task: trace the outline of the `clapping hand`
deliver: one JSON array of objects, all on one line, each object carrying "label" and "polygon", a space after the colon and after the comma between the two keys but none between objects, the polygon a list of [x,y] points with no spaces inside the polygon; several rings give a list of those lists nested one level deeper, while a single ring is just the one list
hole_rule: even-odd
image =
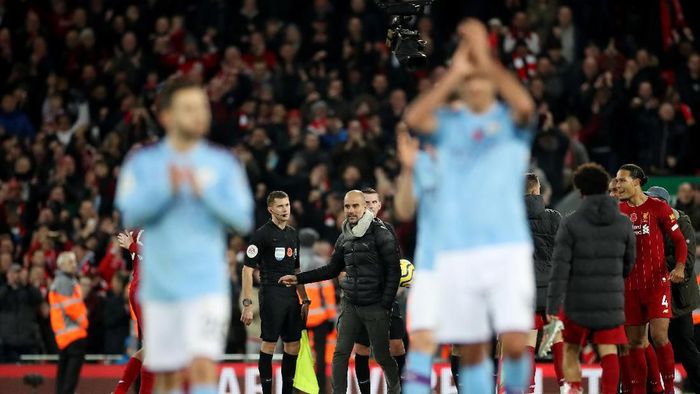
[{"label": "clapping hand", "polygon": [[131,234],[126,230],[123,231],[125,232],[117,234],[117,239],[119,246],[123,248],[128,250],[130,248],[131,244],[133,244],[134,240]]}]

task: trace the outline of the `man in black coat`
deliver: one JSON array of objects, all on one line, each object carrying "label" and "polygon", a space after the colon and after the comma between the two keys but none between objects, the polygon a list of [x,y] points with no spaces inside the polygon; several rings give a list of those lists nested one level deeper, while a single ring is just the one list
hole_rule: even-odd
[{"label": "man in black coat", "polygon": [[37,321],[38,310],[42,299],[41,293],[34,287],[22,282],[20,278],[21,266],[13,263],[6,274],[6,285],[0,285],[0,362],[18,362],[20,355],[39,353],[39,327]]},{"label": "man in black coat", "polygon": [[[680,283],[672,283],[671,288],[672,311],[673,315],[669,325],[669,339],[672,344],[676,360],[681,362],[688,375],[687,382],[693,392],[700,393],[700,355],[695,340],[692,313],[700,304],[700,293],[694,270],[695,266],[695,255],[696,243],[695,232],[690,219],[684,212],[673,209],[674,215],[688,246],[688,250],[685,268],[685,279]],[[674,245],[669,236],[665,234],[664,239],[666,261],[670,272],[675,266]],[[670,193],[662,187],[654,186],[648,189],[647,195],[670,203]]]},{"label": "man in black coat", "polygon": [[564,374],[570,393],[581,392],[581,372],[579,357],[581,348],[589,338],[597,346],[603,371],[602,379],[602,394],[617,393],[619,378],[619,364],[616,345],[625,344],[627,340],[624,329],[625,316],[624,309],[624,279],[632,269],[636,255],[636,241],[630,220],[619,212],[617,201],[607,195],[608,175],[601,165],[589,163],[579,167],[574,176],[574,184],[584,198],[579,210],[562,220],[556,237],[553,258],[552,278],[549,285],[547,311],[549,320],[556,319],[559,312],[564,325]]},{"label": "man in black coat", "polygon": [[[551,274],[552,258],[555,237],[562,217],[557,211],[545,208],[545,203],[541,193],[541,185],[536,173],[526,173],[526,179],[525,200],[528,220],[533,240],[534,251],[533,258],[535,266],[536,294],[535,325],[529,339],[528,349],[534,360],[535,349],[538,331],[543,329],[546,319],[547,290]],[[552,346],[552,353],[556,376],[560,386],[563,385],[563,344],[561,338],[558,334]],[[531,390],[534,390],[534,367],[531,376]]]},{"label": "man in black coat", "polygon": [[367,208],[364,195],[360,190],[352,190],[345,195],[344,208],[346,218],[329,264],[311,271],[281,277],[278,282],[291,286],[336,278],[343,271],[347,272],[340,285],[343,290],[340,314],[338,318],[338,336],[332,364],[332,385],[334,394],[345,394],[347,389],[347,376],[348,364],[355,340],[363,327],[367,330],[376,361],[380,364],[385,374],[388,387],[386,393],[397,394],[401,392],[398,367],[389,350],[389,330],[392,306],[399,286],[400,275],[399,252],[394,236]]}]

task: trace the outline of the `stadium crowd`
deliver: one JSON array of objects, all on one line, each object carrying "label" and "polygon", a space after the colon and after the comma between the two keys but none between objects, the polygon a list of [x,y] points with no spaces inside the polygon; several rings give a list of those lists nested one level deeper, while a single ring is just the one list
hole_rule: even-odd
[{"label": "stadium crowd", "polygon": [[[694,22],[683,17],[698,8],[689,1],[636,2],[512,0],[483,5],[438,0],[415,24],[427,43],[428,68],[413,73],[400,67],[384,44],[388,17],[370,0],[333,1],[327,0],[156,1],[144,2],[38,0],[24,2],[0,1],[0,77],[3,82],[0,125],[0,360],[16,361],[19,354],[57,352],[49,322],[48,289],[55,274],[57,254],[67,249],[76,252],[88,316],[88,353],[124,354],[132,331],[126,289],[131,260],[116,240],[121,221],[112,204],[120,165],[130,150],[156,141],[163,134],[154,113],[154,99],[161,84],[173,75],[187,75],[207,86],[214,117],[210,138],[232,149],[245,166],[256,197],[256,224],[267,221],[265,197],[270,190],[284,190],[291,196],[294,227],[313,229],[318,235],[309,264],[322,265],[327,259],[342,222],[342,197],[345,191],[373,185],[386,200],[382,218],[394,223],[391,200],[399,165],[394,153],[395,132],[406,127],[400,120],[410,98],[430,87],[454,47],[454,24],[466,14],[488,19],[493,49],[528,87],[538,106],[538,132],[532,147],[532,166],[546,186],[547,201],[553,205],[571,191],[571,171],[588,160],[600,163],[613,172],[623,162],[637,162],[651,175],[692,175],[699,171],[700,62]],[[697,232],[700,228],[700,185],[683,184],[678,188],[676,207],[689,215]],[[232,235],[228,252],[235,301],[238,297],[245,239]],[[242,324],[232,324],[227,352],[244,353],[248,335]],[[396,226],[404,251],[412,250],[415,225],[407,222]]]}]

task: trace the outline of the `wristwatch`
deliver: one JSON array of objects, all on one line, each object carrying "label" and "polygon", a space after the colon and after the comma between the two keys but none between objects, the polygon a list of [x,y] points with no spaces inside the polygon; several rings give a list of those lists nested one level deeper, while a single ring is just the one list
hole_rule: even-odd
[{"label": "wristwatch", "polygon": [[251,299],[247,298],[246,298],[242,300],[242,305],[245,307],[251,306],[253,302],[252,301]]},{"label": "wristwatch", "polygon": [[307,299],[306,300],[302,300],[302,305],[309,305],[311,304],[311,300]]}]

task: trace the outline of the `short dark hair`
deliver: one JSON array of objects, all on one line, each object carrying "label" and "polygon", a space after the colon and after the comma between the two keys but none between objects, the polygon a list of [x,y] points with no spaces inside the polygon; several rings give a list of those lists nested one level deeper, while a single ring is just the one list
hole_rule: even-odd
[{"label": "short dark hair", "polygon": [[644,186],[647,183],[648,179],[644,172],[642,168],[637,165],[633,164],[624,164],[618,169],[621,170],[628,171],[633,179],[638,179],[640,182],[640,186]]},{"label": "short dark hair", "polygon": [[273,191],[268,194],[267,201],[267,205],[268,207],[272,205],[273,205],[274,201],[278,199],[287,199],[289,198],[288,194],[283,191]]},{"label": "short dark hair", "polygon": [[595,163],[587,163],[579,166],[576,170],[574,174],[573,182],[575,186],[580,192],[584,196],[599,194],[607,194],[610,177],[606,170],[599,164]]},{"label": "short dark hair", "polygon": [[540,182],[538,176],[534,173],[527,173],[525,174],[526,182],[525,193],[530,194],[533,189],[540,184]]},{"label": "short dark hair", "polygon": [[176,93],[182,90],[197,88],[201,88],[200,84],[191,79],[179,77],[166,82],[158,95],[158,110],[162,111],[170,108]]},{"label": "short dark hair", "polygon": [[370,187],[365,187],[367,188],[364,188],[360,191],[364,194],[378,194],[378,193],[375,189]]}]

